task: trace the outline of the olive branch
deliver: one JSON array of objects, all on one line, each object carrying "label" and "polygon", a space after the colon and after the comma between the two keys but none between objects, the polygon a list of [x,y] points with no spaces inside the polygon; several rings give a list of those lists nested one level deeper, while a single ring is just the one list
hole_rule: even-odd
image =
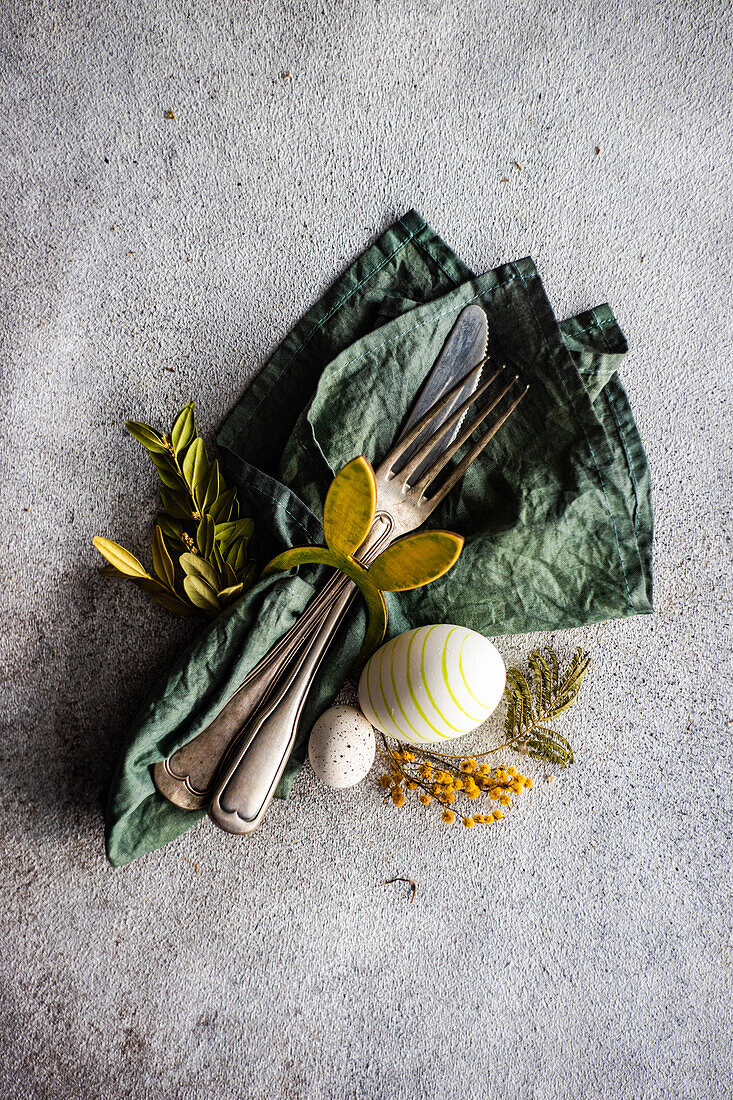
[{"label": "olive branch", "polygon": [[[258,566],[248,557],[247,546],[254,529],[253,519],[240,517],[236,490],[227,488],[217,460],[210,460],[202,439],[197,434],[194,414],[195,402],[189,402],[179,413],[168,436],[141,422],[127,421],[125,425],[130,434],[147,450],[160,478],[163,510],[158,516],[152,539],[153,576],[135,556],[119,544],[97,535],[92,542],[109,564],[98,569],[102,575],[128,579],[169,610],[181,615],[203,613],[212,618],[254,584]],[[180,567],[177,575],[174,558]]]}]

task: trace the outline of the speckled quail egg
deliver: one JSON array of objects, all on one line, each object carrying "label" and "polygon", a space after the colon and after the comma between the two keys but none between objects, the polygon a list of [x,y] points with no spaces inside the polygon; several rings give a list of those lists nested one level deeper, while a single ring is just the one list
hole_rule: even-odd
[{"label": "speckled quail egg", "polygon": [[309,742],[309,758],[313,770],[323,783],[330,787],[339,789],[354,786],[364,778],[370,769],[375,755],[375,740],[373,728],[361,712],[352,706],[340,705],[326,710],[313,726]]}]

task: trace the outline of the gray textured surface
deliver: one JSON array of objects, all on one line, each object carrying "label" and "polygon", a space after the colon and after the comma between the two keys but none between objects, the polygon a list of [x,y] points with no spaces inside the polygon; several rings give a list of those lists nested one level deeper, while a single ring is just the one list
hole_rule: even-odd
[{"label": "gray textured surface", "polygon": [[[731,1093],[730,785],[729,549],[730,455],[725,422],[730,371],[730,9],[721,2],[498,3],[380,2],[220,4],[10,4],[3,15],[3,190],[6,197],[2,267],[3,635],[0,1085],[4,1097],[464,1098],[722,1097]],[[165,423],[189,396],[198,398],[203,428],[212,432],[247,379],[304,309],[374,234],[413,204],[478,271],[531,252],[561,316],[609,297],[633,346],[623,373],[649,454],[656,488],[656,616],[554,637],[563,651],[584,642],[596,661],[584,702],[564,726],[581,746],[576,767],[551,784],[539,780],[520,813],[491,832],[440,829],[409,808],[390,813],[370,780],[353,792],[329,794],[308,774],[246,844],[200,825],[174,845],[119,873],[104,864],[99,804],[126,726],[140,698],[187,638],[186,630],[135,592],[97,578],[90,537],[102,532],[144,552],[156,488],[143,456],[120,427],[125,415]],[[378,884],[397,873],[420,881],[414,906],[401,887]],[[505,656],[520,657],[534,639],[502,639]]]}]

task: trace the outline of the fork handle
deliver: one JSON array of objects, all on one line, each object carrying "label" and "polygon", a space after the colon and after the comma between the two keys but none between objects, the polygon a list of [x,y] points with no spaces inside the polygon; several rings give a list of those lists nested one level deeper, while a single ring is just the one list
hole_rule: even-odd
[{"label": "fork handle", "polygon": [[303,706],[320,665],[355,593],[355,584],[348,582],[343,592],[335,601],[302,660],[295,662],[273,697],[256,712],[237,740],[236,747],[220,773],[209,809],[211,819],[225,831],[240,835],[251,833],[257,828],[273,796],[294,745]]}]

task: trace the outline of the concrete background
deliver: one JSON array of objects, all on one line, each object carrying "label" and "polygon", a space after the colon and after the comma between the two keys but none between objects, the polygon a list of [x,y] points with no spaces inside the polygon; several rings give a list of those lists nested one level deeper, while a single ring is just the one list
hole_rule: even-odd
[{"label": "concrete background", "polygon": [[[0,1081],[4,1098],[331,1098],[721,1098],[731,1093],[730,779],[729,445],[731,13],[722,1],[544,3],[353,0],[343,3],[10,3],[3,15],[2,489],[3,619]],[[554,636],[561,653],[586,644],[596,663],[582,702],[561,726],[578,746],[576,766],[549,784],[537,768],[534,792],[502,827],[467,834],[382,805],[374,777],[351,793],[330,794],[308,773],[246,844],[202,824],[168,848],[118,873],[104,863],[100,806],[125,729],[143,694],[184,644],[190,630],[131,589],[98,578],[91,536],[104,533],[145,554],[157,489],[148,462],[121,427],[126,416],[163,424],[193,395],[210,437],[245,383],[304,310],[372,237],[413,204],[477,271],[531,253],[560,316],[609,298],[632,345],[623,373],[652,465],[656,511],[656,616]],[[521,659],[537,638],[501,639],[506,659]],[[379,884],[397,874],[420,882],[413,906],[404,886]]]}]

